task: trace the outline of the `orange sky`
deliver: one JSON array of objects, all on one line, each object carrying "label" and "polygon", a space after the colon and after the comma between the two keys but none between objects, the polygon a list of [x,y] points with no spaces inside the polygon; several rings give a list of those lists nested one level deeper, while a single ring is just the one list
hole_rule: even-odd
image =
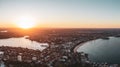
[{"label": "orange sky", "polygon": [[[31,24],[26,24],[27,23],[29,22],[36,23],[36,26],[34,27],[39,27],[56,28],[120,28],[120,1],[108,0],[68,0],[32,0],[0,0],[0,27],[17,27],[21,26],[18,24],[24,25],[24,24],[20,24],[22,23],[20,22],[25,23],[25,24],[26,25],[31,25]],[[22,18],[24,17],[28,18],[27,21],[22,20],[20,20],[21,16]],[[33,19],[34,19],[34,21],[30,20]]]}]

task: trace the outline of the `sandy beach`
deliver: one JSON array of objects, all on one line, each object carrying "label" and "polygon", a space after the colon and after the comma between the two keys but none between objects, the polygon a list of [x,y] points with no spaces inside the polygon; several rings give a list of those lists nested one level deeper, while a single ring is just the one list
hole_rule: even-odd
[{"label": "sandy beach", "polygon": [[[78,48],[82,46],[83,45],[88,42],[92,41],[94,40],[91,40],[81,43],[75,47],[73,51],[75,52],[73,53],[76,53]],[[96,40],[98,39],[93,39]]]}]

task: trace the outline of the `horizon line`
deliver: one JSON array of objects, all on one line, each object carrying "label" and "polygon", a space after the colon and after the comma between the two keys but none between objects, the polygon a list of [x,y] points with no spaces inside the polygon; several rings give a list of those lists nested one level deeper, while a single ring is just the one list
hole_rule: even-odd
[{"label": "horizon line", "polygon": [[[91,28],[93,27],[89,28],[81,28],[75,27],[77,28],[73,27],[75,28],[65,27],[67,28],[61,27],[34,27],[29,29],[120,29],[120,28]],[[5,28],[3,29],[7,28],[6,29],[8,28],[11,29],[9,28],[14,29],[12,28],[16,29],[14,28],[18,29],[22,29],[23,28],[15,27],[0,27],[1,28]]]}]

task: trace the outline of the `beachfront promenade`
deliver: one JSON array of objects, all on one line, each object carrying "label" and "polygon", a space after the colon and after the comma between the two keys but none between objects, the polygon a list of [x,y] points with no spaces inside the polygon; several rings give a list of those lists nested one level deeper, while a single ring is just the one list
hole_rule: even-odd
[{"label": "beachfront promenade", "polygon": [[35,40],[39,42],[48,43],[49,43],[50,46],[42,51],[37,50],[33,50],[25,48],[23,48],[17,47],[19,48],[11,47],[1,46],[0,49],[1,53],[2,51],[3,53],[1,57],[1,63],[4,62],[4,65],[7,67],[117,67],[117,64],[112,64],[112,65],[106,62],[107,63],[101,63],[91,62],[89,58],[89,55],[83,52],[77,53],[79,52],[76,52],[77,49],[75,48],[78,48],[78,44],[80,46],[81,44],[91,40],[96,40],[94,39],[102,38],[106,37],[113,36],[120,34],[120,33],[116,32],[116,33],[111,31],[109,32],[98,31],[88,32],[80,32],[76,31],[70,32],[72,31],[63,32],[63,29],[62,32],[58,31],[59,32],[52,31],[52,33],[49,32],[49,35],[48,33],[40,36],[41,37],[35,37],[28,35],[31,37],[28,39],[33,40]]}]

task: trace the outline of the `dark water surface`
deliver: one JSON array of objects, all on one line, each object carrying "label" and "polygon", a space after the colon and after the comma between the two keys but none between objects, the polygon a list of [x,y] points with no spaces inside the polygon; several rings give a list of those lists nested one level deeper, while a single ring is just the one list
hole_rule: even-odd
[{"label": "dark water surface", "polygon": [[91,41],[85,43],[80,47],[79,47],[77,51],[80,52],[82,51],[89,54],[89,57],[91,61],[96,62],[103,63],[101,62],[115,63],[119,63],[120,65],[120,37],[116,38],[118,37],[109,37],[110,39],[109,40],[99,39]]}]

